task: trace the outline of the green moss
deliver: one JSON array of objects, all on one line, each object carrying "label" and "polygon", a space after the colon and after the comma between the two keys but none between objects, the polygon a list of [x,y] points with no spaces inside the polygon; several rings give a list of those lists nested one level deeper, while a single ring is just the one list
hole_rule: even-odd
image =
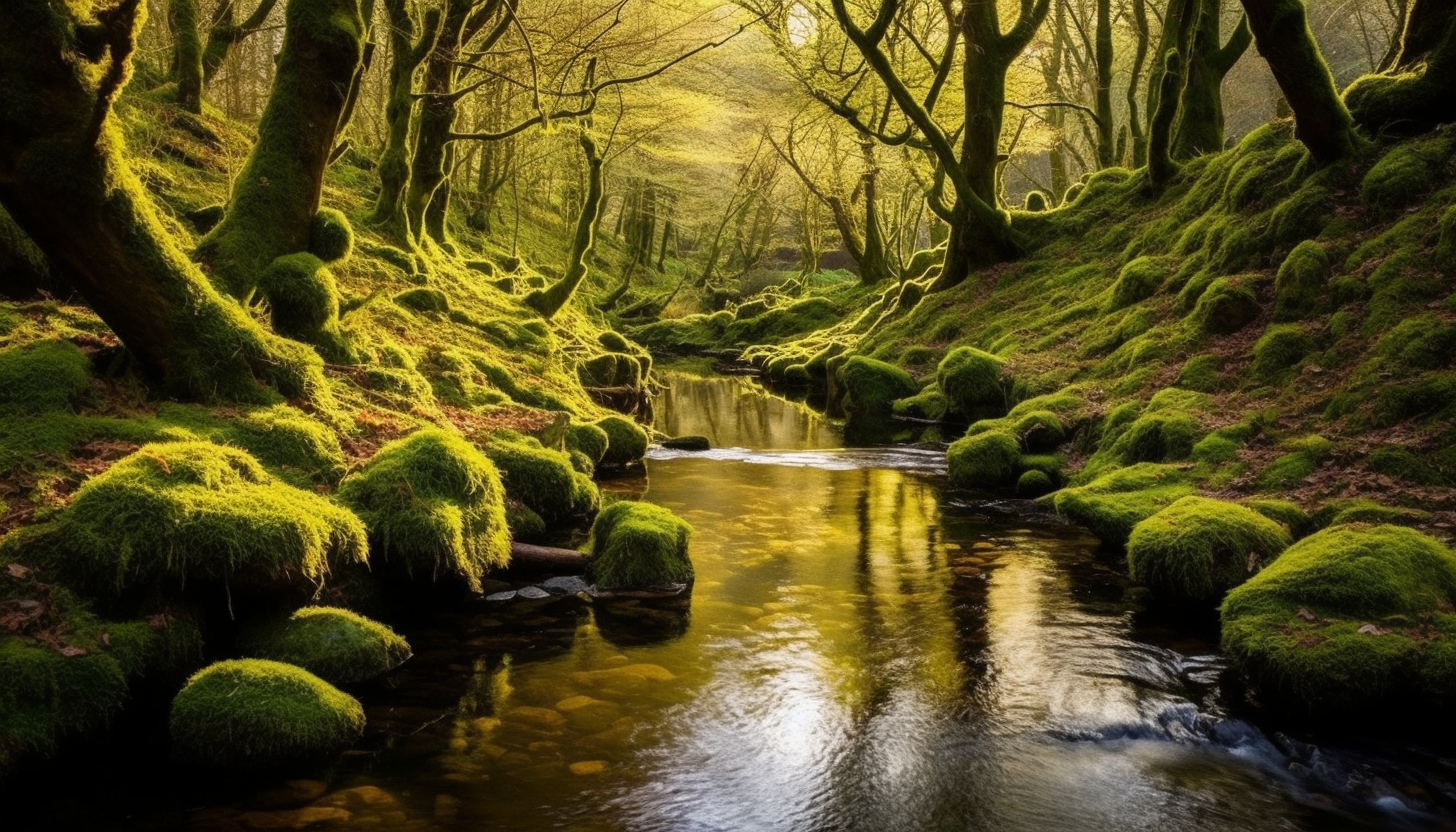
[{"label": "green moss", "polygon": [[607,433],[608,441],[606,451],[600,461],[604,466],[623,467],[634,465],[640,462],[646,453],[649,442],[648,434],[639,424],[625,417],[613,415],[605,417],[595,422],[595,426]]},{"label": "green moss", "polygon": [[814,379],[806,365],[802,363],[793,363],[786,367],[783,374],[783,380],[785,384],[795,387],[807,387],[812,385]]},{"label": "green moss", "polygon": [[99,591],[163,582],[226,580],[233,586],[275,586],[303,579],[316,586],[323,583],[333,566],[368,560],[363,526],[353,514],[322,497],[275,481],[247,452],[203,442],[148,444],[82,485],[69,507],[34,539],[40,556]]},{"label": "green moss", "polygon": [[1333,193],[1329,188],[1307,184],[1276,207],[1271,214],[1268,234],[1275,245],[1282,247],[1295,246],[1300,243],[1318,237],[1331,223],[1335,215],[1335,202]]},{"label": "green moss", "polygon": [[893,415],[920,419],[939,420],[943,419],[949,411],[951,405],[935,384],[930,384],[913,396],[897,400],[892,405]]},{"label": "green moss", "polygon": [[603,428],[595,424],[574,422],[569,425],[565,438],[565,447],[570,451],[580,452],[595,466],[603,460],[609,448],[610,438]]},{"label": "green moss", "polygon": [[335,277],[320,259],[309,253],[299,253],[276,258],[257,280],[258,288],[267,299],[273,329],[281,335],[322,347],[327,357],[340,358],[346,350],[338,325],[340,298]]},{"label": "green moss", "polygon": [[1008,412],[1010,380],[1005,376],[1005,362],[1001,358],[971,347],[959,347],[946,355],[937,368],[936,379],[938,387],[947,398],[953,410],[971,421],[1002,416]]},{"label": "green moss", "polygon": [[1389,506],[1381,504],[1369,499],[1358,498],[1336,501],[1326,506],[1318,512],[1315,519],[1322,526],[1336,526],[1358,524],[1418,525],[1430,520],[1430,514],[1421,510]]},{"label": "green moss", "polygon": [[1285,550],[1292,542],[1289,532],[1280,525],[1249,508],[1237,504],[1188,495],[1134,526],[1127,545],[1128,566],[1133,579],[1148,586],[1160,600],[1198,604],[1214,603]]},{"label": "green moss", "polygon": [[587,561],[587,578],[602,589],[643,589],[693,581],[693,568],[689,555],[690,525],[665,508],[647,503],[620,501],[609,506],[601,512],[593,526],[590,550]]},{"label": "green moss", "polygon": [[1402,447],[1382,447],[1371,452],[1367,459],[1367,468],[1372,472],[1395,477],[1410,483],[1429,486],[1448,485],[1448,479],[1441,471],[1439,465],[1432,464],[1425,456],[1416,454],[1412,450]]},{"label": "green moss", "polygon": [[947,450],[947,459],[951,484],[958,487],[990,489],[1010,485],[1015,482],[1020,454],[1020,446],[1015,436],[1008,432],[997,430],[968,435],[951,444]]},{"label": "green moss", "polygon": [[488,568],[505,566],[509,559],[509,539],[505,515],[504,492],[495,464],[466,440],[442,430],[427,428],[383,446],[360,472],[344,480],[338,498],[355,510],[368,528],[370,544],[376,557],[400,566],[410,575],[435,580],[451,575],[478,592],[481,578]]},{"label": "green moss", "polygon": [[416,312],[448,314],[451,308],[449,296],[444,292],[438,289],[429,287],[419,287],[404,291],[394,296],[393,300],[396,304]]},{"label": "green moss", "polygon": [[1230,334],[1241,330],[1255,319],[1259,312],[1259,303],[1256,294],[1238,278],[1221,278],[1212,281],[1198,299],[1192,314],[1193,321],[1202,333],[1218,335]]},{"label": "green moss", "polygon": [[1037,213],[1048,211],[1051,197],[1043,191],[1037,190],[1032,190],[1026,194],[1024,202],[1024,210],[1028,212]]},{"label": "green moss", "polygon": [[1168,277],[1168,269],[1161,260],[1150,257],[1139,257],[1123,266],[1112,289],[1111,311],[1121,309],[1151,297],[1156,294]]},{"label": "green moss", "polygon": [[1259,476],[1259,486],[1268,489],[1285,489],[1297,487],[1308,477],[1314,473],[1333,451],[1333,444],[1328,440],[1315,434],[1282,444],[1287,453],[1275,459]]},{"label": "green moss", "polygon": [[1263,700],[1321,717],[1358,716],[1365,718],[1416,701],[1448,703],[1456,694],[1456,666],[1449,659],[1456,636],[1456,557],[1441,543],[1411,530],[1391,526],[1331,528],[1300,541],[1247,583],[1229,593],[1222,607],[1223,648]]},{"label": "green moss", "polygon": [[1021,474],[1016,483],[1016,492],[1018,496],[1025,498],[1032,499],[1043,496],[1055,490],[1055,486],[1051,478],[1044,472],[1037,470],[1028,470]]},{"label": "green moss", "polygon": [[1426,313],[1407,318],[1383,335],[1375,347],[1374,353],[1377,360],[1369,368],[1374,372],[1408,378],[1415,371],[1440,369],[1449,363],[1451,355],[1456,352],[1456,326],[1434,314]]},{"label": "green moss", "polygon": [[521,502],[542,518],[549,526],[593,517],[600,508],[601,500],[598,490],[589,477],[575,470],[567,453],[543,447],[538,440],[509,431],[500,431],[492,435],[484,451],[499,470],[507,493],[512,498]]},{"label": "green moss", "polygon": [[1392,215],[1417,201],[1447,179],[1443,167],[1448,148],[1444,137],[1398,145],[1388,152],[1368,171],[1361,184],[1361,198],[1372,211],[1380,215]]},{"label": "green moss", "polygon": [[1269,327],[1253,348],[1253,360],[1250,371],[1260,383],[1275,387],[1285,382],[1294,368],[1306,357],[1317,350],[1318,346],[1305,329],[1298,324],[1276,324]]},{"label": "green moss", "polygon": [[1214,392],[1220,386],[1223,361],[1219,356],[1207,354],[1192,357],[1185,362],[1180,370],[1175,383],[1178,387],[1193,391],[1208,393]]},{"label": "green moss", "polygon": [[1016,418],[1014,425],[1015,434],[1019,437],[1023,448],[1029,453],[1044,453],[1054,450],[1065,442],[1068,437],[1067,429],[1059,416],[1053,412],[1044,410],[1025,413]]},{"label": "green moss", "polygon": [[589,387],[608,388],[621,387],[640,388],[645,380],[641,363],[635,356],[616,353],[606,353],[589,358],[577,365],[577,375],[584,385]]},{"label": "green moss", "polygon": [[308,478],[325,482],[337,482],[344,474],[345,458],[337,433],[312,417],[286,404],[250,411],[234,422],[226,433],[229,441],[244,448],[265,464],[276,469],[299,471]]},{"label": "green moss", "polygon": [[839,381],[845,394],[842,406],[847,417],[846,430],[851,433],[872,432],[883,428],[892,414],[894,401],[911,397],[918,392],[919,386],[907,373],[891,364],[862,356],[853,356],[847,360],[839,370]]},{"label": "green moss", "polygon": [[746,316],[741,313],[724,327],[719,345],[746,345],[779,343],[787,339],[825,328],[839,321],[844,313],[835,303],[824,297],[811,297],[765,311],[760,314]]},{"label": "green moss", "polygon": [[1288,530],[1294,540],[1300,539],[1315,531],[1314,522],[1300,506],[1287,500],[1264,498],[1252,498],[1241,501],[1242,504],[1281,525]]},{"label": "green moss", "polygon": [[1452,206],[1443,213],[1439,221],[1439,234],[1438,241],[1433,254],[1434,263],[1441,272],[1448,277],[1456,276],[1456,206]]},{"label": "green moss", "polygon": [[1056,493],[1054,503],[1057,512],[1085,526],[1102,541],[1115,545],[1124,545],[1136,524],[1193,492],[1185,474],[1174,467],[1144,463],[1112,471],[1080,487],[1064,489]]},{"label": "green moss", "polygon": [[605,349],[614,352],[629,354],[635,353],[632,344],[620,333],[610,330],[605,330],[598,335],[598,343]]},{"label": "green moss", "polygon": [[85,399],[90,383],[90,362],[82,351],[69,341],[41,341],[30,345],[0,350],[0,415],[36,415],[50,411],[71,410]]},{"label": "green moss", "polygon": [[1299,243],[1286,257],[1277,273],[1275,288],[1275,304],[1274,317],[1276,321],[1291,321],[1303,319],[1319,310],[1320,298],[1330,275],[1330,261],[1324,247],[1312,241]]},{"label": "green moss", "polygon": [[1197,420],[1188,413],[1174,412],[1148,412],[1139,417],[1120,433],[1110,449],[1111,454],[1126,464],[1145,462],[1166,462],[1188,459],[1202,430]]},{"label": "green moss", "polygon": [[256,626],[240,636],[240,647],[247,656],[297,665],[333,685],[352,684],[380,676],[396,668],[412,655],[407,642],[387,626],[346,609],[321,606],[301,608],[283,619]]},{"label": "green moss", "polygon": [[1387,383],[1376,391],[1370,419],[1375,427],[1389,427],[1406,420],[1422,417],[1448,418],[1456,409],[1456,372],[1432,372],[1405,383]]},{"label": "green moss", "polygon": [[215,663],[194,675],[173,701],[169,723],[175,754],[186,760],[224,768],[257,769],[327,761],[362,736],[365,717],[359,702],[300,667],[256,658]]},{"label": "green moss", "polygon": [[325,263],[343,263],[349,259],[354,247],[354,235],[352,227],[345,215],[335,209],[323,208],[316,213],[311,223],[309,239],[309,252]]}]

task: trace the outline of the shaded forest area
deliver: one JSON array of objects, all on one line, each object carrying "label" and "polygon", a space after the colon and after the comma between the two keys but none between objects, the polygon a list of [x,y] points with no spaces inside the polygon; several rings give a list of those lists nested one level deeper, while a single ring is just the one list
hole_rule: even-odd
[{"label": "shaded forest area", "polygon": [[1327,726],[1360,714],[1430,714],[1456,697],[1456,292],[1456,4],[1449,0],[964,0],[703,0],[11,0],[0,6],[0,492],[0,773],[77,747],[127,709],[150,710],[178,758],[230,769],[328,761],[362,735],[365,716],[349,687],[399,666],[410,647],[382,621],[406,606],[470,602],[532,564],[576,567],[602,596],[692,585],[688,524],[663,508],[619,496],[599,483],[644,464],[651,401],[664,365],[689,372],[752,368],[772,388],[841,419],[852,444],[920,441],[945,450],[951,487],[1034,501],[1092,530],[1159,606],[1219,610],[1223,645],[1258,708]]}]

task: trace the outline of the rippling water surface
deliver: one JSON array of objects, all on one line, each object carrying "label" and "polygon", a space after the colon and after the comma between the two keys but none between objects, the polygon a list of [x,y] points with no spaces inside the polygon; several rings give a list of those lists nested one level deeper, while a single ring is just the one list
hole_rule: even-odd
[{"label": "rippling water surface", "polygon": [[907,449],[839,450],[834,428],[806,408],[766,395],[747,380],[675,378],[656,404],[660,427],[671,434],[707,434],[717,450],[701,454],[653,452],[645,479],[614,482],[616,492],[666,505],[693,523],[697,581],[689,605],[658,607],[633,602],[595,609],[575,600],[495,604],[442,614],[408,629],[418,655],[385,687],[365,691],[371,746],[345,762],[332,783],[291,785],[206,808],[156,813],[138,821],[148,828],[251,829],[297,821],[318,829],[565,830],[808,832],[823,830],[1280,830],[1441,826],[1442,819],[1416,810],[1442,805],[1440,780],[1407,764],[1351,757],[1263,733],[1223,712],[1218,686],[1223,666],[1213,643],[1140,624],[1115,564],[1086,533],[1017,505],[993,504],[945,491],[942,453]]}]

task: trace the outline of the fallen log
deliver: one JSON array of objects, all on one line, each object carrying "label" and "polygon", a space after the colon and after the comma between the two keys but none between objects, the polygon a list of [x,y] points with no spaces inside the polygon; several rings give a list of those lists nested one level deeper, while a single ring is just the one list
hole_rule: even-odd
[{"label": "fallen log", "polygon": [[558,574],[583,574],[586,568],[586,555],[576,550],[542,546],[517,542],[512,542],[511,547],[511,563],[506,571],[510,573],[527,572],[540,572]]}]

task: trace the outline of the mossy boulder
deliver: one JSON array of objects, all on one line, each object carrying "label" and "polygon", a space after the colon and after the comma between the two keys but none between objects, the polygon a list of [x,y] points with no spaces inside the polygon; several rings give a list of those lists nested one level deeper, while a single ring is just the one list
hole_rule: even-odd
[{"label": "mossy boulder", "polygon": [[1068,440],[1068,431],[1061,417],[1049,410],[1033,410],[1022,414],[1014,418],[1014,431],[1025,451],[1032,454],[1041,454],[1051,452]]},{"label": "mossy boulder", "polygon": [[175,754],[185,761],[223,768],[251,770],[325,763],[361,737],[366,718],[359,702],[306,670],[290,664],[259,659],[220,661],[196,673],[176,696],[171,707],[169,726]]},{"label": "mossy boulder", "polygon": [[1252,289],[1233,278],[1219,278],[1211,282],[1199,298],[1193,310],[1192,319],[1199,330],[1205,334],[1222,335],[1231,334],[1243,329],[1259,315],[1259,304],[1257,296]]},{"label": "mossy boulder", "polygon": [[606,388],[622,387],[633,388],[640,388],[644,380],[642,364],[635,356],[618,353],[605,353],[583,360],[577,367],[577,374],[582,384],[589,387]]},{"label": "mossy boulder", "polygon": [[240,647],[247,656],[296,665],[335,685],[347,685],[378,677],[396,668],[412,655],[408,643],[387,626],[346,609],[322,606],[311,606],[300,609],[283,619],[257,625],[240,636]]},{"label": "mossy boulder", "polygon": [[1274,498],[1249,498],[1241,501],[1241,504],[1280,524],[1289,531],[1293,540],[1298,540],[1315,531],[1312,519],[1299,505],[1290,501]]},{"label": "mossy boulder", "polygon": [[651,588],[692,581],[694,572],[689,553],[690,525],[667,509],[649,503],[622,501],[609,506],[601,512],[593,526],[587,562],[587,577],[597,587],[610,590]]},{"label": "mossy boulder", "polygon": [[1016,492],[1018,496],[1025,498],[1032,499],[1043,496],[1054,491],[1056,487],[1051,478],[1045,473],[1039,470],[1029,470],[1022,473],[1016,483]]},{"label": "mossy boulder", "polygon": [[1238,504],[1188,495],[1134,526],[1127,544],[1128,566],[1133,579],[1149,587],[1160,600],[1173,603],[1214,604],[1230,589],[1242,583],[1289,547],[1293,539],[1284,527],[1253,510]]},{"label": "mossy boulder", "polygon": [[1202,432],[1200,422],[1188,413],[1175,410],[1149,412],[1139,416],[1118,433],[1111,445],[1111,454],[1125,464],[1148,462],[1170,462],[1188,459]]},{"label": "mossy boulder", "polygon": [[1045,212],[1049,209],[1051,199],[1049,195],[1042,191],[1038,190],[1032,190],[1027,193],[1024,202],[1023,209],[1028,212],[1035,213]]},{"label": "mossy boulder", "polygon": [[1319,311],[1320,297],[1328,282],[1331,268],[1329,257],[1323,246],[1313,241],[1305,241],[1296,246],[1286,257],[1278,270],[1275,285],[1275,302],[1274,317],[1276,321],[1292,321],[1301,319]]},{"label": "mossy boulder", "polygon": [[947,459],[951,484],[955,486],[986,489],[1007,486],[1016,482],[1017,467],[1020,456],[1020,444],[1015,435],[1002,429],[967,435],[951,444],[947,450]]},{"label": "mossy boulder", "polygon": [[103,593],[133,586],[218,580],[236,587],[320,586],[335,566],[367,562],[368,550],[363,524],[352,513],[321,496],[279,482],[246,452],[201,441],[148,444],[82,485],[71,504],[54,523],[19,537],[18,549],[28,551],[27,536],[36,554],[90,589]]},{"label": "mossy boulder", "polygon": [[542,518],[549,526],[577,520],[588,520],[599,510],[601,502],[599,492],[589,476],[574,470],[568,453],[547,448],[534,438],[509,431],[499,431],[492,435],[485,448],[485,453],[499,470],[507,495],[522,503]]},{"label": "mossy boulder", "polygon": [[1156,294],[1168,277],[1169,273],[1167,266],[1159,260],[1151,257],[1138,257],[1122,267],[1112,289],[1112,297],[1109,309],[1115,311],[1151,297]]},{"label": "mossy boulder", "polygon": [[234,422],[227,434],[229,441],[243,447],[265,464],[286,471],[296,470],[309,479],[327,482],[337,482],[345,471],[345,457],[337,433],[318,420],[287,404],[249,411]]},{"label": "mossy boulder", "polygon": [[608,416],[596,421],[594,425],[606,434],[608,442],[605,452],[599,461],[603,465],[617,467],[626,467],[640,463],[646,453],[649,442],[649,438],[645,429],[631,419],[620,416]]},{"label": "mossy boulder", "polygon": [[309,252],[325,263],[342,263],[348,260],[354,248],[354,233],[351,225],[343,213],[335,209],[323,208],[316,213],[310,225]]},{"label": "mossy boulder", "polygon": [[1137,524],[1193,492],[1185,472],[1171,466],[1143,463],[1109,472],[1082,486],[1063,489],[1055,494],[1053,504],[1057,512],[1086,527],[1101,540],[1112,545],[1124,545]]},{"label": "mossy boulder", "polygon": [[608,450],[610,439],[606,431],[597,424],[573,422],[568,426],[564,443],[567,450],[582,453],[591,463],[593,467],[601,463]]},{"label": "mossy boulder", "polygon": [[933,382],[914,395],[907,398],[896,400],[892,405],[892,413],[896,416],[939,421],[945,417],[949,411],[950,406],[948,401]]},{"label": "mossy boulder", "polygon": [[416,312],[446,314],[450,312],[451,306],[449,296],[441,290],[433,287],[419,287],[404,291],[394,296],[393,300],[398,305]]},{"label": "mossy boulder", "polygon": [[340,298],[336,279],[321,259],[310,253],[298,253],[276,258],[258,279],[258,288],[268,300],[269,313],[274,330],[284,336],[311,343],[338,339],[337,324],[340,311]]},{"label": "mossy boulder", "polygon": [[875,431],[884,427],[892,415],[894,402],[911,396],[918,392],[919,386],[909,374],[892,364],[863,356],[852,356],[840,368],[838,374],[839,382],[845,394],[841,404],[847,419],[847,430],[851,432]]},{"label": "mossy boulder", "polygon": [[1175,381],[1177,387],[1198,392],[1209,393],[1218,389],[1221,381],[1220,375],[1223,367],[1223,361],[1219,356],[1207,354],[1190,357],[1183,365]]},{"label": "mossy boulder", "polygon": [[1439,184],[1448,180],[1447,172],[1443,168],[1449,154],[1448,140],[1444,136],[1397,145],[1385,154],[1366,174],[1361,184],[1361,199],[1374,213],[1389,216],[1412,204],[1436,188]]},{"label": "mossy boulder", "polygon": [[1229,593],[1222,606],[1223,648],[1263,701],[1322,718],[1358,716],[1362,720],[1400,715],[1402,707],[1414,704],[1447,706],[1456,699],[1456,566],[1456,556],[1437,540],[1407,528],[1387,526],[1342,526],[1321,531],[1295,544],[1263,571]]},{"label": "mossy boulder", "polygon": [[72,409],[84,400],[90,383],[90,362],[83,352],[70,341],[51,340],[0,350],[0,415],[36,415],[51,411]]},{"label": "mossy boulder", "polygon": [[481,578],[489,568],[505,566],[509,561],[510,541],[505,514],[505,491],[495,464],[466,439],[436,428],[427,428],[383,446],[360,472],[344,480],[338,492],[340,500],[355,510],[366,526],[375,557],[398,566],[413,577],[434,580],[450,575],[479,592]]},{"label": "mossy boulder", "polygon": [[936,379],[938,387],[946,397],[953,411],[972,421],[1005,416],[1010,406],[1008,392],[1011,385],[1005,374],[1005,361],[995,355],[970,347],[959,347],[946,355],[937,368]]},{"label": "mossy boulder", "polygon": [[1277,324],[1269,327],[1253,348],[1253,360],[1250,371],[1260,383],[1273,386],[1286,382],[1291,372],[1306,357],[1318,349],[1315,339],[1301,326],[1296,324]]}]

